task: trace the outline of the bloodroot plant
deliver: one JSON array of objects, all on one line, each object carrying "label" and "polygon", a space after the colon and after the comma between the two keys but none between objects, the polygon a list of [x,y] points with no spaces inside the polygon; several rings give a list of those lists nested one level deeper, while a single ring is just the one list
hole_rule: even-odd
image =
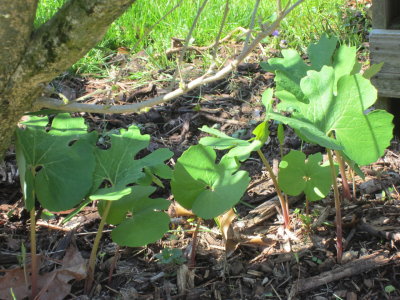
[{"label": "bloodroot plant", "polygon": [[[149,197],[155,192],[156,187],[150,186],[153,182],[162,185],[159,178],[170,179],[173,171],[163,162],[172,157],[173,153],[167,149],[159,149],[144,157],[137,159],[137,153],[149,145],[150,137],[146,135],[141,135],[138,127],[130,126],[127,130],[123,129],[105,133],[100,138],[96,132],[89,133],[82,117],[73,118],[68,114],[59,114],[52,121],[47,117],[30,117],[17,131],[17,159],[26,208],[30,211],[31,216],[32,294],[36,294],[37,287],[38,265],[36,257],[35,214],[35,202],[38,201],[42,207],[52,211],[60,211],[73,208],[83,201],[78,210],[92,201],[97,201],[101,220],[93,245],[88,265],[88,273],[85,287],[86,293],[90,290],[93,280],[98,247],[105,223],[115,225],[110,237],[119,245],[132,247],[143,246],[160,239],[169,228],[170,217],[164,212],[170,204],[166,199]],[[103,148],[96,146],[98,140],[102,140]]]},{"label": "bloodroot plant", "polygon": [[[337,38],[328,38],[325,34],[318,43],[309,45],[308,52],[310,64],[306,63],[294,49],[282,50],[283,58],[274,58],[263,64],[264,69],[275,72],[276,90],[275,95],[281,101],[277,106],[277,113],[271,110],[267,111],[266,119],[273,119],[292,127],[304,141],[322,146],[327,149],[333,181],[335,199],[337,234],[337,260],[341,262],[342,250],[342,237],[340,199],[336,179],[336,171],[333,160],[333,151],[339,166],[343,183],[347,184],[345,173],[345,159],[357,165],[367,165],[375,161],[384,154],[384,150],[388,147],[393,136],[393,116],[384,110],[374,110],[373,106],[377,99],[377,92],[369,79],[375,72],[379,71],[379,66],[373,66],[363,74],[359,73],[361,67],[356,58],[356,48],[343,45],[337,48]],[[348,186],[344,186],[346,199],[351,197]],[[281,112],[290,113],[289,117]]]}]

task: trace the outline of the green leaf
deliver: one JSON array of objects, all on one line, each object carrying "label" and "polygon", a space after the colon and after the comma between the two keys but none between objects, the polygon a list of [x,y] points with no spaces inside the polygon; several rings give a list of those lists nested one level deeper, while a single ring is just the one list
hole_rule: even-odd
[{"label": "green leaf", "polygon": [[265,90],[262,95],[262,102],[265,108],[266,113],[270,113],[268,112],[272,111],[273,93],[273,89],[271,88],[269,88]]},{"label": "green leaf", "polygon": [[[328,148],[342,150],[337,147],[332,147],[334,143],[339,144],[346,155],[359,165],[366,165],[373,162],[384,153],[385,148],[389,145],[392,137],[393,126],[392,121],[393,115],[381,110],[376,110],[367,114],[363,113],[376,102],[377,92],[370,82],[359,74],[342,76],[337,84],[337,95],[334,95],[335,75],[335,70],[331,67],[324,66],[320,72],[311,71],[301,82],[301,88],[310,103],[297,102],[297,111],[292,114],[292,118],[287,118],[271,112],[270,117],[282,122],[296,129],[310,141]],[[327,137],[334,133],[337,142]]]},{"label": "green leaf", "polygon": [[162,212],[147,210],[135,215],[131,218],[126,219],[111,232],[111,236],[114,242],[121,246],[138,247],[146,245],[154,242],[161,238],[169,229],[169,224],[170,220],[168,215],[166,213]]},{"label": "green leaf", "polygon": [[96,161],[96,167],[94,179],[94,185],[92,191],[93,194],[102,182],[106,181],[113,186],[125,186],[129,184],[135,183],[145,176],[143,169],[144,167],[155,168],[157,171],[161,169],[160,165],[164,165],[164,161],[172,157],[173,153],[169,150],[165,148],[158,149],[145,157],[141,159],[135,159],[136,154],[141,150],[147,147],[150,139],[150,135],[141,135],[139,128],[133,125],[126,130],[121,128],[120,133],[115,133],[109,134],[111,147],[108,150],[96,149],[95,153]]},{"label": "green leaf", "polygon": [[321,165],[322,157],[321,153],[310,155],[306,160],[306,155],[300,151],[292,150],[288,154],[283,157],[279,167],[279,172],[278,183],[282,190],[289,195],[296,196],[303,192],[310,201],[315,201],[325,197],[329,192],[332,183],[330,167]]},{"label": "green leaf", "polygon": [[385,291],[385,292],[389,294],[397,290],[396,289],[393,285],[387,285],[387,287],[386,285],[384,289]]},{"label": "green leaf", "polygon": [[116,201],[127,195],[131,194],[132,190],[132,188],[131,187],[123,188],[116,186],[118,187],[113,186],[115,187],[98,189],[95,194],[90,195],[89,199],[93,201],[97,200],[101,200]]},{"label": "green leaf", "polygon": [[[134,186],[130,188],[131,192],[117,201],[113,201],[110,208],[106,221],[109,225],[110,224],[116,225],[120,223],[125,220],[127,212],[132,212],[134,207],[135,207],[136,203],[142,201],[142,199],[149,199],[149,196],[157,189],[152,186]],[[100,201],[98,205],[99,213],[101,215],[103,215],[104,209],[107,201]],[[151,206],[151,204],[148,205]]]},{"label": "green leaf", "polygon": [[95,162],[93,154],[94,142],[97,138],[97,133],[87,133],[87,128],[82,118],[71,118],[69,114],[59,114],[54,118],[49,131],[47,127],[49,123],[48,117],[32,117],[24,124],[26,129],[17,129],[17,152],[21,174],[21,183],[23,188],[25,203],[28,210],[34,207],[35,195],[42,206],[52,211],[58,211],[72,208],[82,200],[90,190]]},{"label": "green leaf", "polygon": [[269,137],[270,133],[267,120],[261,123],[252,131],[253,135],[255,135],[255,139],[260,141],[262,145],[266,143]]},{"label": "green leaf", "polygon": [[[237,157],[240,161],[244,161],[250,156],[251,152],[255,151],[261,148],[263,144],[263,142],[256,140],[252,142],[247,141],[231,137],[215,129],[210,128],[204,125],[200,130],[214,135],[216,137],[205,137],[200,139],[199,143],[205,146],[209,146],[219,150],[232,149],[228,152],[228,156]],[[263,128],[259,127],[258,132],[260,138],[264,138],[269,132],[267,128]],[[265,132],[261,132],[262,129]]]},{"label": "green leaf", "polygon": [[320,40],[315,44],[310,44],[308,48],[308,55],[313,69],[318,71],[325,65],[332,65],[332,57],[337,45],[338,40],[335,36],[330,38],[325,34],[323,34]]},{"label": "green leaf", "polygon": [[188,209],[192,209],[195,214],[200,217],[206,219],[211,219],[223,213],[238,203],[246,188],[250,180],[246,171],[239,171],[233,174],[232,169],[226,171],[225,166],[230,164],[226,161],[222,164],[215,164],[216,155],[214,151],[211,147],[201,145],[192,146],[183,153],[176,163],[171,186],[175,199],[179,204]]},{"label": "green leaf", "polygon": [[205,137],[200,140],[199,143],[205,146],[210,146],[214,148],[214,149],[223,150],[238,146],[247,146],[250,144],[247,141],[231,137],[220,131],[216,129],[210,128],[209,127],[204,125],[203,127],[198,130],[211,134],[214,137]]},{"label": "green leaf", "polygon": [[337,88],[336,84],[341,77],[345,75],[354,74],[355,71],[359,72],[359,65],[356,59],[356,48],[343,45],[336,49],[338,39],[334,37],[329,38],[324,34],[316,44],[311,44],[308,48],[308,55],[312,64],[307,65],[296,50],[288,49],[282,51],[283,58],[273,58],[268,60],[268,62],[261,65],[265,70],[277,73],[275,79],[276,85],[276,96],[281,100],[285,101],[286,103],[278,105],[278,109],[290,111],[296,108],[296,102],[308,103],[308,98],[304,95],[300,85],[301,79],[307,75],[310,70],[320,71],[324,65],[334,67],[335,73],[333,91],[336,95]]},{"label": "green leaf", "polygon": [[380,62],[382,63],[372,65],[363,73],[363,77],[367,79],[370,79],[375,75],[382,69],[384,62]]},{"label": "green leaf", "polygon": [[135,126],[131,126],[127,130],[121,129],[120,133],[115,133],[109,134],[111,147],[106,150],[100,149],[96,149],[95,153],[96,161],[96,166],[94,178],[93,194],[104,181],[108,181],[113,186],[125,186],[129,184],[134,183],[144,175],[142,171],[143,166],[140,161],[134,159],[137,153],[148,146],[150,138],[149,135],[141,135],[139,128]]}]

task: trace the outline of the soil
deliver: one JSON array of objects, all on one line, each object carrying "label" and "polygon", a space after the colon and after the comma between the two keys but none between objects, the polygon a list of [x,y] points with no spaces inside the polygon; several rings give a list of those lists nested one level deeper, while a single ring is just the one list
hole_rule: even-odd
[{"label": "soil", "polygon": [[[111,226],[107,227],[102,239],[95,277],[95,284],[89,296],[83,294],[83,281],[76,277],[79,271],[59,285],[72,287],[65,299],[327,299],[400,299],[400,256],[398,250],[400,238],[400,174],[400,141],[395,137],[384,156],[377,162],[362,169],[366,175],[364,180],[356,176],[350,184],[354,199],[342,201],[343,232],[345,249],[343,260],[339,265],[336,260],[335,213],[333,195],[312,204],[310,220],[305,220],[304,196],[290,198],[291,228],[285,230],[274,188],[258,157],[253,156],[242,165],[250,173],[252,180],[242,200],[236,207],[236,218],[224,227],[229,234],[223,234],[213,221],[199,221],[201,226],[196,239],[192,238],[197,224],[193,216],[183,215],[175,205],[167,181],[165,189],[157,191],[158,196],[167,197],[175,209],[168,210],[172,217],[171,230],[161,241],[142,248],[121,248],[112,242],[109,233]],[[169,103],[155,107],[144,113],[115,115],[82,114],[93,129],[100,130],[127,127],[134,123],[142,127],[142,133],[151,134],[151,143],[147,150],[151,152],[158,148],[167,147],[175,153],[172,163],[191,145],[195,145],[204,134],[198,128],[204,125],[215,126],[225,133],[248,139],[253,129],[264,118],[260,97],[265,88],[273,86],[273,74],[263,71],[258,63],[262,58],[262,52],[256,52],[229,77],[196,90]],[[71,271],[72,261],[82,265],[89,255],[100,219],[95,206],[88,206],[68,222],[61,224],[71,211],[56,213],[53,219],[44,219],[40,213],[37,226],[38,248],[42,260],[41,274],[50,274],[56,278],[55,268]],[[3,278],[23,265],[23,244],[29,254],[29,213],[25,211],[19,182],[14,150],[10,149],[0,168],[0,274]],[[71,99],[117,86],[113,95],[115,104],[142,101],[168,90],[167,79],[172,70],[161,70],[151,73],[152,83],[137,87],[137,82],[121,78],[118,82],[89,78],[84,79],[68,76],[55,80],[51,85]],[[290,129],[286,127],[286,136],[283,150],[285,154],[291,149],[301,149],[308,154],[324,150],[312,145],[303,144]],[[271,140],[262,150],[272,165],[276,167],[279,160],[279,144],[276,137],[276,126],[271,125]],[[147,68],[142,56],[129,57],[122,71],[127,74]],[[186,61],[183,74],[186,81],[199,75],[196,58],[192,61]],[[84,101],[90,103],[105,103],[109,95],[105,92],[93,95]],[[156,258],[164,249],[178,249],[171,261]],[[116,54],[113,63],[126,62],[127,57]],[[0,299],[12,299],[4,293],[0,276]],[[41,295],[41,299],[57,299],[49,295]],[[229,53],[239,45],[229,44]],[[25,265],[29,266],[29,256]]]}]

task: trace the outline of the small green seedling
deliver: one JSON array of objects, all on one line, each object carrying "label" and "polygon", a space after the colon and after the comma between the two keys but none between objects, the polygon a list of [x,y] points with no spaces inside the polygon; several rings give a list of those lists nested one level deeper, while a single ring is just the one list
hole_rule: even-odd
[{"label": "small green seedling", "polygon": [[392,285],[386,285],[384,289],[387,294],[391,294],[392,292],[396,291],[396,288]]},{"label": "small green seedling", "polygon": [[302,151],[292,150],[288,154],[283,157],[279,165],[279,171],[278,182],[281,189],[288,195],[295,196],[304,192],[306,199],[306,207],[307,215],[309,215],[309,201],[316,201],[326,197],[330,190],[332,184],[331,171],[329,165],[322,165],[322,153],[311,154],[306,160],[306,156]]},{"label": "small green seedling", "polygon": [[160,264],[171,265],[169,264],[176,265],[181,265],[186,262],[186,260],[183,255],[183,253],[181,249],[171,248],[164,248],[161,252],[155,255],[156,260],[157,259]]}]

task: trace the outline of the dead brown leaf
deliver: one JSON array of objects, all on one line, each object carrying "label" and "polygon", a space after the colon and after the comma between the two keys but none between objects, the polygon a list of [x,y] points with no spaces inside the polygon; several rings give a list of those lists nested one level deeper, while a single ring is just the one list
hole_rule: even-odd
[{"label": "dead brown leaf", "polygon": [[[70,246],[67,250],[61,264],[61,267],[50,272],[39,276],[38,285],[40,291],[35,299],[40,300],[63,300],[70,292],[72,286],[68,283],[72,280],[83,280],[86,276],[86,262],[82,257],[79,251],[74,246]],[[30,296],[30,278],[29,273],[25,281],[24,268],[17,268],[12,270],[7,271],[3,277],[0,277],[0,299],[10,300],[13,299],[11,289],[17,299],[22,299]]]}]

